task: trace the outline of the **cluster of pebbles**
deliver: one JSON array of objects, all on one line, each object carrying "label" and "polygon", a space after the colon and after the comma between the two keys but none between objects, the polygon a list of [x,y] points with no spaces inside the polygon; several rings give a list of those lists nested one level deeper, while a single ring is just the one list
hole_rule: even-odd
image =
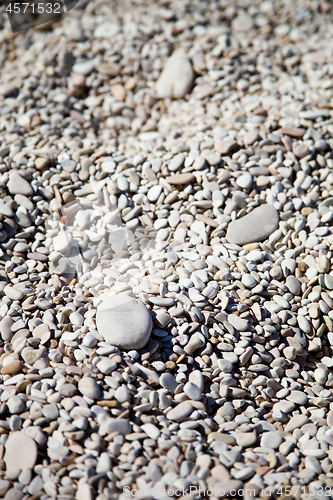
[{"label": "cluster of pebbles", "polygon": [[124,500],[130,496],[147,500],[218,498],[315,498],[330,497],[333,486],[333,140],[332,5],[327,1],[296,0],[234,1],[106,2],[94,0],[83,3],[53,24],[13,36],[2,6],[0,25],[0,381],[0,496],[6,500]]}]

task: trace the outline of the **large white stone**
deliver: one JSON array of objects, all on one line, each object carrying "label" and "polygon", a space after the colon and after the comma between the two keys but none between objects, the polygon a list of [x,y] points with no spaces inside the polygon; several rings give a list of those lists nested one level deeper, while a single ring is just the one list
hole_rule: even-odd
[{"label": "large white stone", "polygon": [[4,461],[6,465],[6,473],[12,478],[17,478],[20,472],[26,468],[33,468],[37,459],[37,448],[36,441],[23,432],[15,432],[10,435],[5,445],[5,450]]},{"label": "large white stone", "polygon": [[156,86],[157,95],[162,98],[167,97],[175,98],[175,99],[184,97],[188,93],[189,93],[192,87],[194,78],[194,74],[190,60],[184,52],[180,49],[177,49],[167,61],[157,81]]},{"label": "large white stone", "polygon": [[139,349],[145,346],[149,339],[152,328],[152,320],[149,312],[145,305],[141,302],[124,294],[125,295],[117,295],[109,297],[98,306],[96,316],[96,323],[98,331],[105,341],[124,350]]}]

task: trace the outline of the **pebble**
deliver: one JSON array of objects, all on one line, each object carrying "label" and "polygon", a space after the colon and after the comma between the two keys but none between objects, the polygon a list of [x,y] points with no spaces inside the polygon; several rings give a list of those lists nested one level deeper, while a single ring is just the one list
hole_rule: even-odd
[{"label": "pebble", "polygon": [[159,381],[160,385],[165,388],[172,392],[175,390],[178,384],[176,380],[172,374],[168,373],[164,373],[160,376]]},{"label": "pebble", "polygon": [[181,422],[185,420],[192,412],[193,410],[193,406],[190,402],[186,401],[179,404],[174,408],[168,412],[167,417],[170,420],[177,422]]},{"label": "pebble", "polygon": [[79,381],[78,388],[82,395],[87,396],[88,398],[96,400],[100,397],[100,388],[96,381],[93,378],[89,377],[84,377]]},{"label": "pebble", "polygon": [[143,303],[125,295],[116,295],[105,300],[97,307],[96,323],[99,334],[110,344],[126,350],[135,349],[139,349],[145,346],[149,339],[152,328],[152,320],[149,312]]},{"label": "pebble", "polygon": [[22,195],[27,196],[31,196],[33,193],[33,189],[30,183],[24,178],[20,175],[18,171],[14,170],[12,171],[11,171],[7,185],[10,194],[15,195],[19,194]]},{"label": "pebble", "polygon": [[277,449],[283,441],[283,437],[277,432],[266,432],[268,433],[263,433],[260,444],[262,448],[266,448]]},{"label": "pebble", "polygon": [[6,466],[7,475],[14,479],[18,477],[19,473],[26,468],[32,469],[35,465],[37,460],[37,447],[36,443],[33,439],[23,432],[15,432],[11,434],[6,442],[5,447],[4,461]]},{"label": "pebble", "polygon": [[162,71],[156,83],[156,87],[157,95],[162,98],[169,97],[174,99],[178,99],[183,97],[190,92],[193,83],[194,75],[191,63],[188,57],[184,51],[178,48],[170,57],[166,62]]},{"label": "pebble", "polygon": [[237,445],[242,447],[244,448],[248,448],[254,446],[257,440],[257,435],[255,431],[251,432],[239,432],[235,434],[235,437]]},{"label": "pebble", "polygon": [[264,204],[256,208],[251,212],[243,217],[229,223],[226,237],[229,243],[241,245],[264,240],[274,232],[278,224],[279,218],[277,210],[271,205]]},{"label": "pebble", "polygon": [[195,179],[194,175],[190,173],[184,173],[182,174],[175,174],[171,176],[166,177],[166,182],[171,185],[186,185],[194,181]]},{"label": "pebble", "polygon": [[191,382],[187,382],[184,387],[184,392],[188,397],[189,399],[198,401],[202,398],[202,394],[201,390],[198,386]]}]

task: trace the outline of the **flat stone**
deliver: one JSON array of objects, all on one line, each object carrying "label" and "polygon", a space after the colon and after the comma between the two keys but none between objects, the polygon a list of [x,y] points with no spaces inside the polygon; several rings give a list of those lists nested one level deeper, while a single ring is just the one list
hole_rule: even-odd
[{"label": "flat stone", "polygon": [[171,185],[185,185],[190,183],[196,180],[195,176],[193,174],[189,173],[184,173],[180,174],[176,174],[171,176],[166,177],[166,181]]},{"label": "flat stone", "polygon": [[251,432],[239,432],[235,433],[234,437],[235,437],[237,445],[241,446],[244,448],[246,448],[254,446],[257,440],[257,435],[255,431]]},{"label": "flat stone", "polygon": [[261,447],[266,448],[268,448],[277,449],[283,441],[283,438],[279,432],[266,432],[262,434],[261,442],[260,443]]},{"label": "flat stone", "polygon": [[8,374],[10,375],[18,372],[20,369],[22,365],[21,361],[19,360],[14,360],[2,367],[1,372],[2,375],[6,375]]},{"label": "flat stone", "polygon": [[30,183],[25,179],[21,176],[17,170],[12,170],[10,173],[9,179],[7,185],[7,187],[11,195],[21,194],[25,196],[31,196],[33,193],[33,189]]},{"label": "flat stone", "polygon": [[236,443],[235,437],[229,434],[217,432],[213,432],[208,435],[208,439],[210,440],[210,439],[227,444],[227,445],[234,446]]},{"label": "flat stone", "polygon": [[51,420],[55,420],[58,418],[59,414],[59,410],[56,404],[52,403],[53,404],[48,404],[43,406],[42,412],[45,418],[47,418]]},{"label": "flat stone", "polygon": [[278,227],[279,217],[277,210],[272,205],[264,204],[254,209],[253,211],[241,218],[230,222],[228,228],[226,236],[228,242],[240,245],[264,240]]},{"label": "flat stone", "polygon": [[8,205],[4,202],[1,199],[0,202],[0,214],[1,214],[8,217],[12,217],[14,214],[12,210],[9,205]]},{"label": "flat stone", "polygon": [[248,327],[248,321],[235,315],[236,314],[229,314],[228,317],[228,321],[236,330],[241,331],[246,331]]},{"label": "flat stone", "polygon": [[77,387],[73,384],[69,383],[66,383],[62,385],[59,390],[60,394],[64,396],[65,397],[72,397],[75,395],[77,391]]},{"label": "flat stone", "polygon": [[286,279],[286,285],[290,292],[294,295],[299,295],[301,291],[301,285],[300,283],[295,276],[291,275],[288,275]]},{"label": "flat stone", "polygon": [[286,399],[300,405],[304,405],[308,400],[308,398],[307,394],[301,391],[293,390],[290,394]]},{"label": "flat stone", "polygon": [[310,151],[306,144],[302,143],[296,143],[294,144],[293,145],[293,152],[297,158],[301,159],[302,158],[306,156],[310,153]]},{"label": "flat stone", "polygon": [[149,339],[152,328],[152,319],[150,314],[143,302],[134,299],[126,295],[115,295],[107,298],[97,308],[96,320],[97,330],[106,342],[125,350],[140,349],[146,345]]},{"label": "flat stone", "polygon": [[114,360],[106,358],[104,359],[103,359],[96,365],[100,372],[105,374],[107,375],[109,374],[117,368],[117,364]]},{"label": "flat stone", "polygon": [[311,330],[311,324],[310,322],[304,315],[298,314],[297,319],[298,324],[300,329],[305,333],[309,333]]},{"label": "flat stone", "polygon": [[11,329],[12,326],[14,322],[12,318],[8,316],[5,316],[0,322],[0,333],[2,340],[6,341],[6,342],[10,340],[13,336],[14,334]]},{"label": "flat stone", "polygon": [[23,292],[17,288],[13,287],[7,284],[3,290],[7,297],[14,301],[19,300],[24,296]]},{"label": "flat stone", "polygon": [[29,468],[31,469],[35,466],[37,458],[37,444],[33,439],[23,432],[14,432],[9,437],[5,445],[5,450],[4,461],[6,465],[7,474],[9,471],[11,477],[17,477],[22,469]]},{"label": "flat stone", "polygon": [[104,427],[107,433],[109,434],[113,432],[117,432],[118,434],[125,435],[130,433],[131,431],[131,425],[129,421],[125,419],[118,419],[109,417],[101,413],[101,414],[98,415],[97,420],[100,425]]},{"label": "flat stone", "polygon": [[185,420],[187,416],[188,416],[192,413],[193,409],[194,409],[192,404],[188,401],[184,401],[171,410],[167,413],[167,418],[170,420],[177,422],[181,422]]},{"label": "flat stone", "polygon": [[18,414],[23,412],[25,408],[25,404],[23,400],[18,396],[13,396],[8,399],[7,403],[6,403],[10,413],[13,414]]},{"label": "flat stone", "polygon": [[13,488],[15,487],[11,488],[5,493],[4,500],[20,500],[23,498],[24,494],[22,491],[17,488]]},{"label": "flat stone", "polygon": [[291,137],[298,138],[302,138],[306,131],[305,129],[301,128],[284,127],[280,129],[280,130],[282,134],[287,135]]},{"label": "flat stone", "polygon": [[189,93],[192,87],[194,78],[194,74],[190,60],[183,50],[177,49],[170,57],[165,64],[163,69],[156,83],[156,90],[158,97],[164,98],[169,97],[176,99],[182,98]]}]

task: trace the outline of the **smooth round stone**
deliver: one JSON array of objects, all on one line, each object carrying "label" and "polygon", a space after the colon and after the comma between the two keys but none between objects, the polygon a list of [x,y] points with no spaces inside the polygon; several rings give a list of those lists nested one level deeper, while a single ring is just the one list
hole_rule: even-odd
[{"label": "smooth round stone", "polygon": [[96,471],[97,474],[107,472],[111,470],[112,468],[112,460],[109,454],[105,452],[99,456],[97,464]]},{"label": "smooth round stone", "polygon": [[289,396],[288,395],[286,399],[300,405],[304,405],[307,402],[308,398],[307,394],[301,391],[294,390],[293,392],[292,390]]},{"label": "smooth round stone", "polygon": [[223,355],[224,359],[228,360],[229,362],[233,363],[233,364],[238,362],[238,355],[233,352],[224,352]]},{"label": "smooth round stone", "polygon": [[242,282],[245,287],[250,289],[257,285],[257,281],[255,279],[252,275],[245,273],[242,277]]},{"label": "smooth round stone", "polygon": [[160,376],[159,381],[160,385],[164,388],[172,392],[175,390],[178,385],[178,384],[176,380],[172,374],[168,373],[164,373]]},{"label": "smooth round stone", "polygon": [[262,434],[262,436],[260,444],[261,447],[266,448],[277,449],[283,441],[283,437],[277,432],[266,432]]},{"label": "smooth round stone", "polygon": [[86,376],[81,379],[80,380],[78,384],[78,388],[81,393],[82,394],[87,397],[91,399],[98,399],[100,396],[100,387],[97,383],[95,379]]},{"label": "smooth round stone", "polygon": [[126,295],[116,295],[107,298],[98,306],[96,316],[96,322],[97,330],[107,343],[126,350],[140,349],[146,345],[149,339],[152,328],[152,319],[150,314],[143,302],[134,299]]},{"label": "smooth round stone", "polygon": [[7,403],[6,403],[10,413],[13,414],[18,414],[25,410],[25,404],[23,400],[18,396],[13,396],[8,399]]},{"label": "smooth round stone", "polygon": [[115,394],[115,399],[121,404],[127,401],[130,401],[131,397],[130,393],[127,387],[128,386],[121,386],[117,388]]},{"label": "smooth round stone", "polygon": [[305,415],[301,414],[299,415],[293,416],[286,425],[285,427],[285,431],[288,432],[292,432],[296,429],[301,428],[301,427],[309,422],[309,418]]},{"label": "smooth round stone", "polygon": [[218,366],[220,370],[224,373],[231,373],[233,369],[233,365],[232,362],[226,359],[219,359],[218,362]]},{"label": "smooth round stone", "polygon": [[72,397],[76,394],[77,390],[76,386],[74,384],[68,383],[66,383],[61,386],[59,391],[61,395],[62,395],[65,397]]},{"label": "smooth round stone", "polygon": [[76,312],[72,312],[74,313],[70,314],[69,319],[72,324],[76,326],[82,326],[84,320],[83,316],[80,313]]},{"label": "smooth round stone", "polygon": [[3,375],[9,374],[10,375],[18,372],[20,369],[22,365],[21,361],[16,359],[17,360],[14,360],[2,367],[1,372],[2,376]]},{"label": "smooth round stone", "polygon": [[69,232],[65,231],[61,232],[54,238],[53,243],[54,250],[62,254],[66,253],[71,247],[72,241],[72,236]]},{"label": "smooth round stone", "polygon": [[147,194],[148,200],[152,202],[156,201],[159,197],[162,191],[162,186],[158,185],[155,185],[150,188]]},{"label": "smooth round stone", "polygon": [[285,413],[288,413],[294,410],[295,409],[295,405],[293,402],[287,401],[281,401],[276,403],[275,403],[273,407],[273,411],[278,410],[280,410]]},{"label": "smooth round stone", "polygon": [[299,295],[301,290],[301,285],[300,283],[295,276],[291,275],[289,275],[286,279],[286,285],[290,292],[294,295]]},{"label": "smooth round stone", "polygon": [[103,359],[96,365],[99,370],[106,375],[109,374],[117,368],[117,363],[111,359],[106,358],[104,359]]},{"label": "smooth round stone", "polygon": [[43,405],[42,412],[45,418],[47,418],[51,420],[55,420],[58,418],[59,414],[59,410],[56,404],[52,403],[52,404]]},{"label": "smooth round stone", "polygon": [[37,458],[37,445],[34,439],[33,439],[23,432],[14,432],[9,437],[5,445],[5,450],[4,461],[6,465],[7,475],[10,471],[10,477],[17,478],[20,472],[26,468],[32,469],[35,466]]},{"label": "smooth round stone", "polygon": [[314,372],[314,377],[317,383],[318,382],[319,384],[323,384],[325,383],[327,379],[327,375],[324,369],[322,368],[317,368]]},{"label": "smooth round stone", "polygon": [[251,212],[243,217],[230,222],[228,228],[226,236],[228,242],[240,245],[244,245],[250,243],[264,240],[274,232],[278,225],[279,221],[279,216],[277,210],[272,205],[264,204],[256,208]]},{"label": "smooth round stone", "polygon": [[169,97],[176,99],[184,97],[191,89],[193,83],[194,75],[191,63],[188,57],[183,50],[178,49],[169,57],[156,83],[156,90],[158,97],[164,98]]},{"label": "smooth round stone", "polygon": [[33,365],[43,354],[44,352],[45,351],[28,347],[24,348],[21,354],[21,355],[26,364]]},{"label": "smooth round stone", "polygon": [[204,387],[204,377],[200,370],[195,370],[189,373],[189,381],[196,385],[197,386],[203,391]]},{"label": "smooth round stone", "polygon": [[309,320],[303,315],[299,314],[297,317],[297,321],[300,329],[305,333],[309,333],[311,330],[311,324]]},{"label": "smooth round stone", "polygon": [[131,431],[131,425],[129,421],[130,420],[112,418],[102,413],[98,415],[97,420],[100,425],[104,427],[108,435],[109,434],[113,432],[117,432],[118,434],[125,435],[130,433]]},{"label": "smooth round stone", "polygon": [[90,348],[94,347],[97,343],[98,341],[96,337],[90,333],[88,333],[84,338],[82,343],[87,347]]},{"label": "smooth round stone", "polygon": [[228,317],[228,322],[237,330],[241,332],[244,331],[246,331],[248,327],[248,321],[233,314],[229,314]]},{"label": "smooth round stone", "polygon": [[31,196],[33,193],[33,189],[30,183],[25,179],[21,176],[17,170],[12,170],[10,174],[9,180],[7,184],[8,191],[9,189],[10,194],[14,195],[19,194],[26,196]]},{"label": "smooth round stone", "polygon": [[332,290],[333,288],[333,276],[328,274],[325,274],[324,279],[325,286],[330,290]]},{"label": "smooth round stone", "polygon": [[248,189],[252,186],[253,180],[253,178],[251,174],[247,172],[238,177],[236,180],[237,185],[242,188],[247,190]]},{"label": "smooth round stone", "polygon": [[257,440],[257,435],[255,431],[251,432],[239,432],[235,433],[234,437],[235,437],[237,445],[246,448],[254,446]]},{"label": "smooth round stone", "polygon": [[0,322],[0,334],[2,339],[7,342],[8,341],[12,338],[14,334],[11,329],[12,326],[14,322],[12,318],[8,316],[5,316]]},{"label": "smooth round stone", "polygon": [[24,296],[23,292],[17,288],[7,285],[3,290],[7,297],[14,301],[19,300]]},{"label": "smooth round stone", "polygon": [[170,176],[166,177],[166,181],[171,185],[185,185],[190,183],[196,180],[195,176],[191,173],[179,173],[181,174],[177,174]]},{"label": "smooth round stone", "polygon": [[11,208],[5,203],[1,200],[0,201],[0,214],[1,214],[8,217],[12,217],[14,214]]},{"label": "smooth round stone", "polygon": [[258,262],[262,260],[264,256],[263,252],[262,252],[258,250],[252,250],[246,255],[245,256],[246,260],[250,261],[251,262]]},{"label": "smooth round stone", "polygon": [[202,395],[202,393],[199,387],[191,382],[187,382],[184,387],[184,392],[189,398],[190,399],[199,401],[201,399]]},{"label": "smooth round stone", "polygon": [[319,449],[313,449],[309,448],[311,449],[304,449],[302,450],[302,454],[305,456],[307,456],[319,458],[324,458],[326,455],[326,451],[322,449],[318,448]]},{"label": "smooth round stone", "polygon": [[171,410],[167,413],[167,418],[170,420],[177,422],[181,422],[185,420],[192,412],[194,408],[192,404],[188,401],[184,401]]}]

